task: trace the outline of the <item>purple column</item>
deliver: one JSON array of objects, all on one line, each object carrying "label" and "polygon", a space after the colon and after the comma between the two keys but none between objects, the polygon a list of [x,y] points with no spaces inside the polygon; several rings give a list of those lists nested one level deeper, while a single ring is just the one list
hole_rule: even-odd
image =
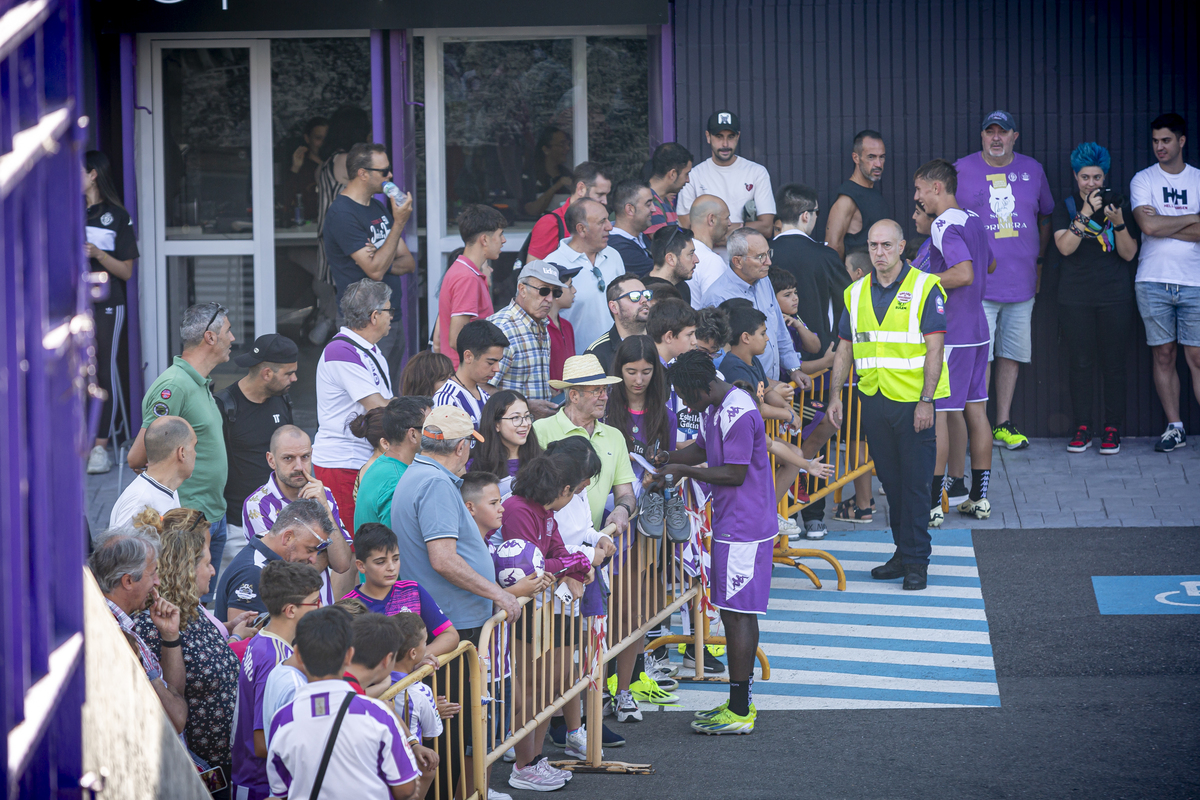
[{"label": "purple column", "polygon": [[[396,184],[416,198],[415,139],[413,107],[410,102],[410,84],[411,76],[407,30],[391,30],[389,35],[389,101],[391,128],[391,147]],[[409,357],[420,349],[421,342],[418,335],[418,278],[414,273],[402,276],[404,314],[405,348],[402,364],[406,364]],[[410,218],[405,235],[410,249],[418,257],[415,237],[417,216],[415,212]]]},{"label": "purple column", "polygon": [[385,119],[384,64],[383,30],[371,30],[370,36],[371,86],[372,110],[372,134],[374,142],[382,143],[385,138]]},{"label": "purple column", "polygon": [[648,77],[650,144],[651,151],[661,144],[675,140],[674,74],[673,33],[671,23],[648,27]]},{"label": "purple column", "polygon": [[675,92],[675,66],[673,32],[673,21],[674,3],[668,6],[669,21],[661,27],[660,63],[662,132],[664,142],[675,141],[676,137]]},{"label": "purple column", "polygon": [[[135,40],[133,34],[122,34],[120,38],[120,64],[123,194],[124,204],[131,217],[136,232],[139,228],[137,201],[136,167],[135,158],[136,118]],[[127,282],[126,318],[130,375],[129,380],[130,396],[127,401],[131,416],[135,416],[136,421],[130,423],[131,432],[140,428],[140,410],[144,390],[140,319],[140,296],[139,285],[140,259],[134,259],[132,275]]]}]

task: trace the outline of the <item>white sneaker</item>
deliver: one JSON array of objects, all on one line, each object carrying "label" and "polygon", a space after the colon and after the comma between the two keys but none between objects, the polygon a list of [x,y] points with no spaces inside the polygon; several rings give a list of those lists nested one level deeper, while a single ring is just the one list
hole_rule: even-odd
[{"label": "white sneaker", "polygon": [[827,526],[823,520],[819,519],[815,519],[804,522],[805,532],[805,538],[812,540],[819,540],[824,538],[828,532]]},{"label": "white sneaker", "polygon": [[515,748],[509,748],[502,757],[503,761],[507,763],[513,763],[516,759]]},{"label": "white sneaker", "polygon": [[[587,735],[586,728],[581,727],[580,729],[574,732],[569,732],[566,738],[565,753],[569,758],[575,758],[581,760],[587,760]],[[601,759],[603,759],[603,750],[601,750]]]},{"label": "white sneaker", "polygon": [[629,689],[618,692],[615,703],[616,707],[617,722],[638,721],[642,721],[643,717],[637,702],[633,697]]},{"label": "white sneaker", "polygon": [[944,520],[944,513],[940,504],[940,503],[932,508],[931,507],[930,516],[929,527],[934,528],[940,528]]},{"label": "white sneaker", "polygon": [[509,785],[513,788],[533,791],[546,792],[561,789],[566,783],[565,779],[553,778],[539,768],[538,764],[543,762],[538,762],[522,768],[514,767],[508,780]]},{"label": "white sneaker", "polygon": [[781,536],[785,534],[791,539],[800,537],[801,531],[800,527],[795,521],[780,514],[777,514],[778,522],[778,531]]},{"label": "white sneaker", "polygon": [[111,470],[113,465],[106,448],[102,446],[95,446],[90,452],[86,468],[87,474],[104,474]]},{"label": "white sneaker", "polygon": [[510,794],[503,793],[489,787],[487,794],[487,800],[513,800]]},{"label": "white sneaker", "polygon": [[572,772],[568,770],[564,770],[554,767],[547,758],[543,756],[536,762],[534,766],[541,771],[553,778],[560,778],[566,782],[570,782],[573,776]]}]

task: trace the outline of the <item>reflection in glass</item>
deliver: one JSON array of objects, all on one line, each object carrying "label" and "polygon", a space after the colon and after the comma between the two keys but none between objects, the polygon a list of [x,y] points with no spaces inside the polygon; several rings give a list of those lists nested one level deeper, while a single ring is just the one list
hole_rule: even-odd
[{"label": "reflection in glass", "polygon": [[179,325],[183,312],[187,307],[198,303],[217,302],[227,309],[235,340],[230,361],[217,371],[242,371],[232,365],[232,358],[252,347],[255,336],[254,313],[254,280],[253,257],[246,255],[222,256],[173,256],[167,258],[167,323],[171,356],[182,353]]},{"label": "reflection in glass", "polygon": [[646,38],[587,37],[588,146],[589,159],[609,166],[614,184],[621,180],[641,177],[642,167],[650,155],[649,140],[648,50]]},{"label": "reflection in glass", "polygon": [[452,226],[464,203],[488,203],[500,209],[510,219],[535,219],[570,194],[569,181],[559,182],[562,173],[570,170],[575,160],[570,134],[573,122],[572,41],[567,40],[450,42],[444,43],[445,131],[448,224]]},{"label": "reflection in glass", "polygon": [[248,239],[252,237],[250,81],[249,48],[163,49],[163,170],[167,239]]}]

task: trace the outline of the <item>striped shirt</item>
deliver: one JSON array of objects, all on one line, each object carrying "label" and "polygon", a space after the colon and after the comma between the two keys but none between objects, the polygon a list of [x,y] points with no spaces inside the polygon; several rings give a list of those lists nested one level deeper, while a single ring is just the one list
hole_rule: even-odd
[{"label": "striped shirt", "polygon": [[334,175],[335,156],[344,154],[344,151],[337,151],[325,160],[316,172],[318,199],[318,216],[317,220],[318,244],[318,278],[332,286],[333,281],[325,251],[323,236],[324,224],[326,213],[334,200],[345,186]]},{"label": "striped shirt", "polygon": [[492,315],[489,320],[498,326],[511,342],[490,385],[496,388],[519,391],[528,399],[549,400],[553,394],[548,384],[550,344],[545,321],[534,319],[514,299],[509,305]]},{"label": "striped shirt", "polygon": [[477,389],[481,396],[477,401],[469,390],[458,381],[455,376],[451,376],[433,396],[433,406],[455,406],[461,409],[472,419],[475,428],[478,432],[483,407],[490,395],[486,390],[488,387],[484,384],[477,384]]},{"label": "striped shirt", "polygon": [[132,619],[117,605],[105,596],[106,603],[126,638],[136,644],[140,660],[149,680],[153,681],[162,677],[162,671],[159,660],[140,636],[136,633]]}]

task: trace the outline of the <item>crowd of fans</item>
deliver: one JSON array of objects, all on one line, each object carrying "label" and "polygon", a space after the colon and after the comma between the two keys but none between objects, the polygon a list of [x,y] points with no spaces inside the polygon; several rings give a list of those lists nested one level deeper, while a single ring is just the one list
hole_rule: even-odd
[{"label": "crowd of fans", "polygon": [[[585,615],[604,613],[601,568],[633,534],[685,543],[693,533],[686,509],[697,498],[660,476],[653,465],[679,464],[677,476],[706,474],[683,449],[705,447],[705,415],[723,401],[709,389],[745,389],[744,405],[778,426],[764,444],[777,465],[764,478],[778,502],[801,474],[831,476],[818,453],[838,428],[822,411],[842,389],[801,403],[799,395],[846,344],[848,287],[888,261],[867,236],[879,224],[894,226],[906,266],[939,274],[944,287],[949,399],[937,405],[938,462],[931,486],[931,524],[938,524],[943,489],[963,513],[984,517],[991,448],[1028,446],[1009,413],[1020,364],[1032,361],[1030,319],[1049,246],[1055,246],[1076,429],[1067,449],[1085,451],[1099,427],[1101,454],[1118,453],[1126,392],[1124,368],[1136,300],[1154,356],[1155,384],[1170,424],[1154,448],[1165,452],[1185,444],[1174,349],[1181,344],[1200,393],[1200,171],[1182,161],[1186,123],[1169,113],[1151,123],[1156,164],[1136,174],[1128,193],[1106,184],[1112,157],[1097,143],[1081,143],[1070,155],[1077,186],[1056,203],[1040,163],[1013,150],[1019,135],[1012,115],[998,110],[983,120],[979,153],[921,166],[914,181],[913,234],[906,237],[878,187],[887,161],[884,135],[867,129],[852,141],[852,173],[832,199],[824,243],[812,238],[822,207],[815,189],[794,182],[774,191],[766,168],[737,155],[738,115],[718,110],[705,126],[712,157],[699,163],[678,143],[660,145],[638,178],[609,175],[602,164],[553,165],[571,198],[539,219],[523,248],[514,299],[495,310],[489,276],[505,242],[505,216],[489,206],[468,205],[457,220],[464,246],[441,282],[433,348],[410,359],[397,375],[394,277],[414,268],[398,234],[412,199],[375,200],[391,170],[385,147],[356,143],[343,156],[346,181],[324,212],[324,254],[337,288],[339,330],[325,346],[316,367],[318,427],[314,438],[293,423],[287,389],[296,378],[298,347],[281,334],[266,334],[236,361],[247,375],[214,397],[211,372],[230,358],[233,336],[226,308],[209,302],[185,309],[180,324],[182,351],[148,389],[128,463],[139,473],[115,501],[107,530],[94,536],[91,570],[175,727],[201,770],[221,769],[233,797],[314,796],[322,783],[368,796],[423,797],[440,762],[426,740],[464,722],[461,695],[436,696],[421,684],[386,705],[374,699],[396,680],[467,641],[478,645],[484,623],[498,610],[518,620],[523,596],[580,600]],[[582,758],[588,742],[577,700],[517,745],[510,786],[541,791],[563,788],[570,777],[543,756],[544,738]],[[638,722],[641,702],[670,702],[676,683],[667,653],[632,647],[617,659],[609,707],[618,723]],[[106,216],[108,249],[92,247],[92,268],[125,278],[130,248],[102,160],[88,159],[89,220]],[[545,572],[501,586],[495,559],[513,541],[538,550]],[[824,503],[816,501],[795,520],[777,516],[766,536],[820,539],[826,534]],[[851,523],[873,521],[869,474],[832,516]],[[687,650],[684,664],[723,672],[721,661]],[[1094,373],[1102,375],[1102,420],[1092,420]],[[984,408],[994,371],[997,420],[989,423]],[[535,703],[535,687],[515,687],[515,705]],[[605,726],[603,747],[621,746],[625,739]],[[532,659],[528,644],[518,640],[512,658]]]}]

